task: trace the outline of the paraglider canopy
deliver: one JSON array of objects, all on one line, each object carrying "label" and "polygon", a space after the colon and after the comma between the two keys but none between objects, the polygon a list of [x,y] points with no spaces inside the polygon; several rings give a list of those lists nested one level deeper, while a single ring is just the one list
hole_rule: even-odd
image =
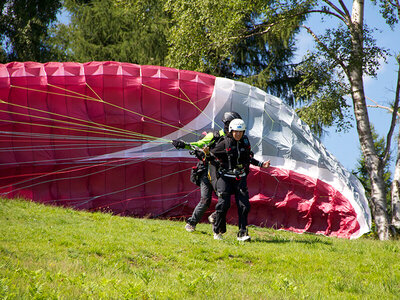
[{"label": "paraglider canopy", "polygon": [[[308,232],[348,238],[356,238],[369,231],[371,224],[370,212],[362,186],[325,148],[293,111],[279,99],[244,83],[200,73],[156,66],[145,66],[114,62],[66,63],[41,63],[26,62],[0,65],[0,130],[2,137],[0,144],[0,194],[4,197],[22,196],[39,202],[90,210],[110,210],[117,214],[126,215],[179,218],[190,214],[200,198],[199,188],[189,181],[189,172],[197,160],[185,151],[177,151],[170,140],[182,139],[186,142],[198,140],[202,132],[222,128],[226,112],[236,112],[243,121],[256,158],[262,161],[270,160],[272,167],[264,170],[254,167],[249,174],[248,185],[252,208],[248,223],[300,232]],[[228,222],[237,223],[234,207],[228,215]]]}]

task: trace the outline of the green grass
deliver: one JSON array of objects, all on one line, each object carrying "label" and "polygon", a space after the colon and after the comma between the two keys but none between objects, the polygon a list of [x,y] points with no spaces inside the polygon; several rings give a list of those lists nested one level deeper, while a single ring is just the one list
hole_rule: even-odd
[{"label": "green grass", "polygon": [[101,213],[91,213],[47,206],[20,200],[0,200],[0,299],[400,299],[400,241],[383,242],[371,239],[348,240],[312,235],[299,235],[288,232],[251,227],[249,231],[253,238],[252,243],[240,243],[235,240],[236,227],[228,225],[228,233],[223,241],[212,240],[210,224],[199,224],[195,233],[185,232],[183,222],[122,217]]}]

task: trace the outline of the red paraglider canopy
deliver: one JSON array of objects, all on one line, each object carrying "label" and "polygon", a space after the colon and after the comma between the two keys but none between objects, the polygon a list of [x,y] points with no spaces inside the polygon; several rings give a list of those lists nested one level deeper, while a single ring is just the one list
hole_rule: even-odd
[{"label": "red paraglider canopy", "polygon": [[[22,196],[35,201],[89,210],[110,210],[117,214],[126,215],[181,218],[190,215],[200,198],[198,187],[189,182],[189,172],[197,160],[186,151],[177,151],[171,144],[172,139],[181,138],[193,141],[202,138],[202,131],[218,128],[223,112],[235,110],[239,112],[248,124],[248,133],[256,154],[265,159],[271,159],[272,167],[266,171],[253,168],[248,180],[252,207],[248,222],[253,224],[288,229],[297,232],[312,232],[342,237],[357,237],[369,230],[368,220],[369,212],[360,199],[355,199],[351,191],[357,188],[348,175],[342,175],[329,165],[338,165],[314,139],[292,110],[276,99],[248,85],[200,73],[155,66],[145,66],[113,62],[67,63],[39,63],[27,62],[0,65],[0,129],[2,136],[0,143],[0,193],[7,197]],[[232,208],[227,219],[232,223],[237,222],[236,209]],[[288,134],[298,142],[289,145],[282,137]],[[215,197],[210,212],[215,204]]]}]

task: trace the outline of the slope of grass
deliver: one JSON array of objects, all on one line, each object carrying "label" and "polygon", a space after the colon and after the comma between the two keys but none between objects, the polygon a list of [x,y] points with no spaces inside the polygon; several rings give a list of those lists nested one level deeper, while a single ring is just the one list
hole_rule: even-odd
[{"label": "slope of grass", "polygon": [[2,199],[0,203],[0,299],[340,299],[398,299],[400,292],[400,243],[396,241],[382,242],[370,239],[346,240],[313,235],[298,235],[288,232],[252,227],[249,231],[253,238],[252,243],[240,243],[235,240],[236,227],[228,225],[228,233],[223,241],[212,240],[210,224],[199,224],[196,233],[187,233],[184,229],[184,222],[120,217],[102,213],[91,213],[41,205],[26,201]]}]

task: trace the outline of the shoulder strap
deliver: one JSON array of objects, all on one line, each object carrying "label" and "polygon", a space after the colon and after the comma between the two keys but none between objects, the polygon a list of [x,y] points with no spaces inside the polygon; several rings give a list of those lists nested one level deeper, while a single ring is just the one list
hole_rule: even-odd
[{"label": "shoulder strap", "polygon": [[230,151],[231,151],[231,144],[228,137],[226,135],[224,138],[225,150],[227,154],[228,160],[228,169],[231,170],[232,170],[232,165],[231,158],[232,160],[232,155]]}]

